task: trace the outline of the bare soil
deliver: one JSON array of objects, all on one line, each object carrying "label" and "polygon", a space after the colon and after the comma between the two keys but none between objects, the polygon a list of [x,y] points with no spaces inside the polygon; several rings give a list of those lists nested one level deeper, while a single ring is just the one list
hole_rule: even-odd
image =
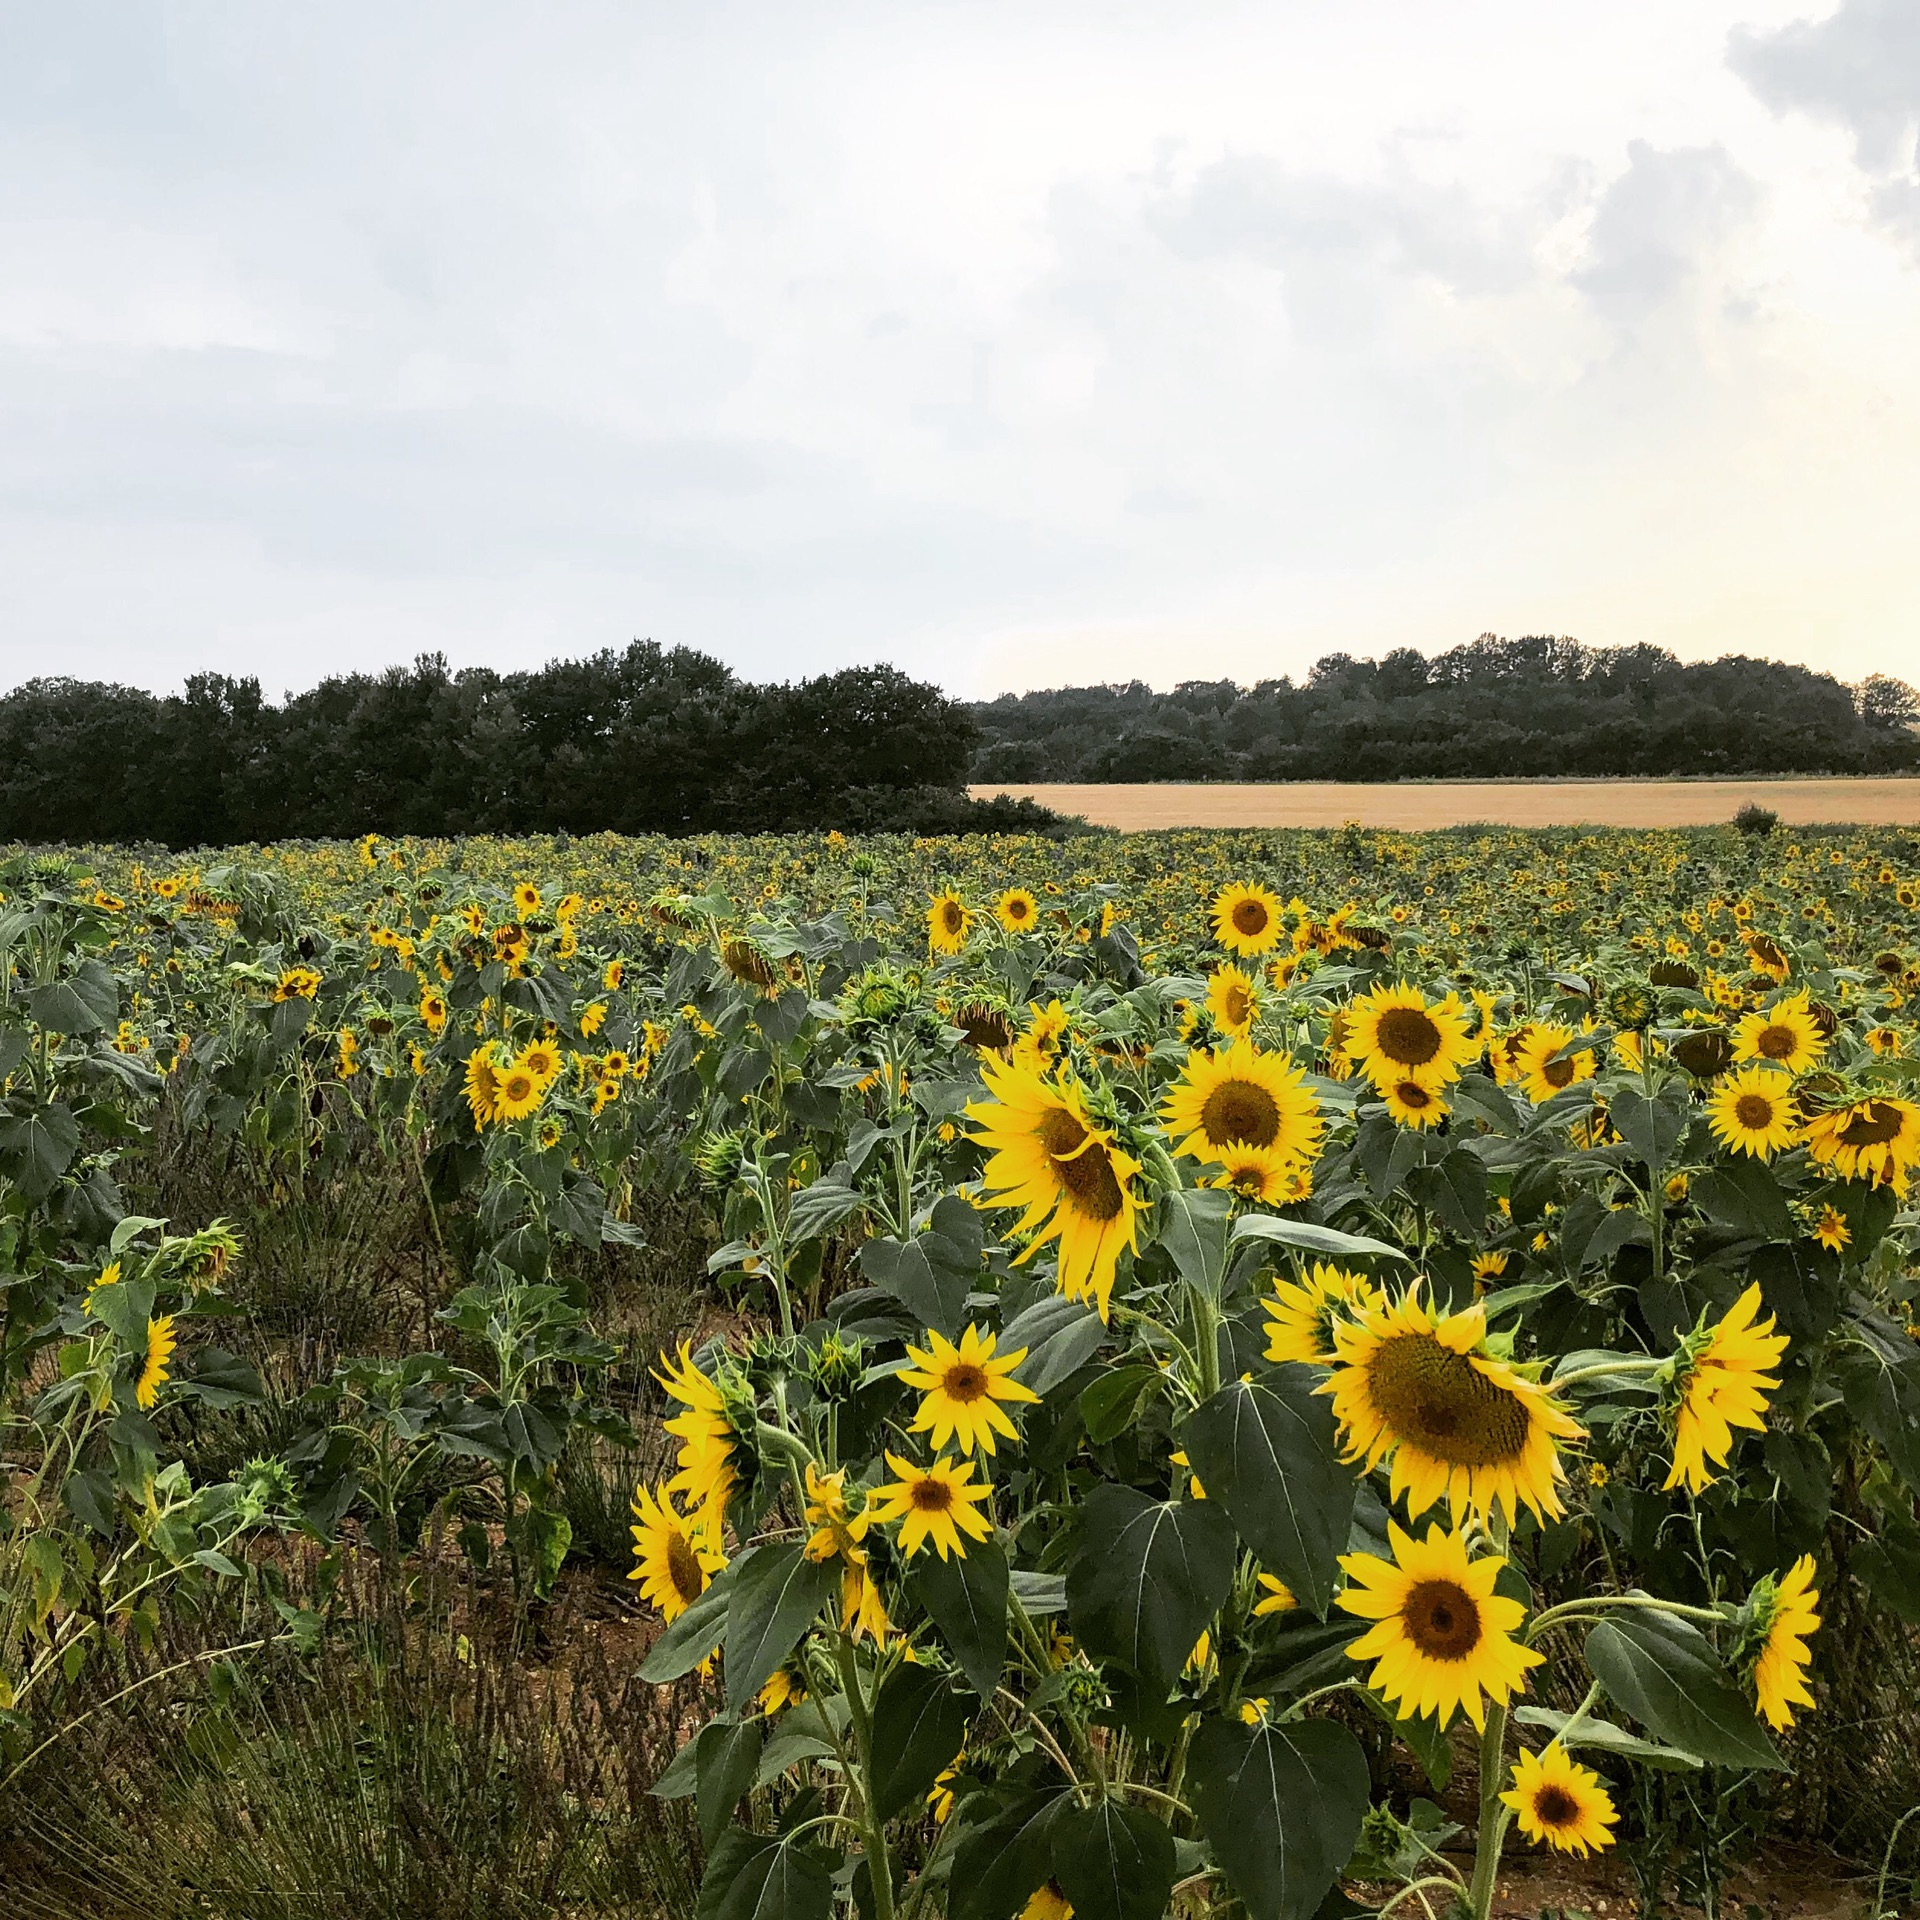
[{"label": "bare soil", "polygon": [[1836,778],[1826,779],[1541,781],[1239,784],[987,784],[970,788],[976,799],[1005,793],[1121,830],[1188,828],[1336,827],[1353,821],[1365,827],[1414,830],[1482,823],[1529,827],[1582,825],[1651,828],[1724,824],[1749,802],[1771,810],[1787,825],[1920,826],[1920,778]]}]

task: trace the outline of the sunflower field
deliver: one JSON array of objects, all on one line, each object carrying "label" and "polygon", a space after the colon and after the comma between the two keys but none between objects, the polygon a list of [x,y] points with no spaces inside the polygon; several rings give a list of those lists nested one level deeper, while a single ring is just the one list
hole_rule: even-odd
[{"label": "sunflower field", "polygon": [[21,851],[0,862],[0,1887],[21,1914],[698,1914],[702,1920],[1123,1920],[1492,1915],[1517,1856],[1619,1873],[1641,1915],[1719,1906],[1743,1862],[1788,1841],[1872,1882],[1879,1912],[1920,1873],[1905,1816],[1920,1800],[1920,838],[1895,831],[1389,834],[1347,830],[1065,838],[386,841],[250,848],[203,860]]}]

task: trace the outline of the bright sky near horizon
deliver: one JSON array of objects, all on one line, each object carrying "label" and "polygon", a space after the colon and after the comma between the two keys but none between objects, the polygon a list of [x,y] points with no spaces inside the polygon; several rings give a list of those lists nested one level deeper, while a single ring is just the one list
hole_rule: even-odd
[{"label": "bright sky near horizon", "polygon": [[1692,659],[1735,650],[1920,680],[1920,0],[1613,0],[1608,6],[1431,0],[835,0],[833,5],[347,0],[317,10],[250,0],[0,0],[0,687],[54,672],[168,688],[196,668],[257,672],[272,692],[428,651],[507,668],[650,636],[776,679],[884,658],[968,695],[1089,680],[1296,675],[1325,651],[1441,650],[1485,630],[1663,644]]}]

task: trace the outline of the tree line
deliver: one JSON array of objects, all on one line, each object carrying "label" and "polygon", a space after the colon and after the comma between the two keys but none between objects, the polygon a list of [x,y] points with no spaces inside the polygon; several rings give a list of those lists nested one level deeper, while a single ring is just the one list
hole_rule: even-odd
[{"label": "tree line", "polygon": [[1300,684],[1282,676],[1245,689],[1230,681],[1190,681],[1162,694],[1139,682],[1008,695],[971,708],[982,733],[970,776],[977,781],[1349,781],[1436,777],[1817,774],[1896,773],[1920,769],[1919,699],[1903,682],[1876,675],[1857,690],[1813,669],[1740,656],[1689,664],[1657,646],[1589,647],[1565,638],[1487,636],[1432,658],[1404,648],[1371,662],[1337,652],[1321,659]]},{"label": "tree line", "polygon": [[0,698],[0,841],[157,842],[176,848],[376,833],[433,836],[508,832],[905,831],[1030,830],[1054,819],[1030,803],[969,801],[963,784],[979,732],[966,706],[888,666],[856,668],[787,685],[744,682],[720,661],[692,650],[642,642],[526,672],[452,671],[438,654],[377,674],[336,675],[275,705],[255,679],[196,673],[178,695],[62,678],[35,679]]}]

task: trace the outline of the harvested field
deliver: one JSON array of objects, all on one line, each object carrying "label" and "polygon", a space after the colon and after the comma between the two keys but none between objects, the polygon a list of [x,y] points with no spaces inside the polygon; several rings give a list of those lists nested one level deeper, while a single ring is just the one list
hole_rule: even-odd
[{"label": "harvested field", "polygon": [[1773,810],[1785,824],[1841,823],[1874,826],[1920,826],[1920,779],[1906,777],[1706,781],[1565,781],[1242,784],[982,784],[969,789],[977,799],[1005,793],[1121,830],[1250,827],[1333,827],[1352,821],[1366,827],[1417,830],[1481,823],[1528,827],[1583,825],[1651,828],[1723,824],[1749,802]]}]

